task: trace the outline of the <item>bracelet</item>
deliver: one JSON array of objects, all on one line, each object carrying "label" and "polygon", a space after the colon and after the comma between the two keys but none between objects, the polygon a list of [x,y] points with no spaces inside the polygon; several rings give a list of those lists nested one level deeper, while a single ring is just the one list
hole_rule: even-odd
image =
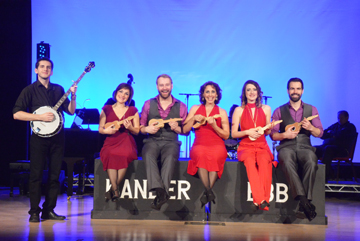
[{"label": "bracelet", "polygon": [[76,95],[71,95],[71,100],[75,100],[76,99]]}]

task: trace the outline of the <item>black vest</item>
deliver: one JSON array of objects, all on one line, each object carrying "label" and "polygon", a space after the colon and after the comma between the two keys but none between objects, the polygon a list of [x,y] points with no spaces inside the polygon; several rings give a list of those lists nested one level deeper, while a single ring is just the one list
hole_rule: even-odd
[{"label": "black vest", "polygon": [[[296,138],[292,139],[285,139],[281,141],[280,140],[280,145],[276,147],[277,151],[286,146],[293,145],[300,145],[306,147],[312,147],[311,144],[310,138],[311,134],[311,132],[303,128],[302,127],[299,133]],[[289,109],[289,103],[287,103],[281,106],[280,105],[281,118],[283,121],[280,125],[280,133],[281,133],[285,132],[285,128],[287,125],[295,123],[295,121],[291,116]],[[305,116],[306,118],[312,115],[312,106],[308,104],[304,103],[303,102],[304,107],[303,108],[303,113],[302,120]]]},{"label": "black vest", "polygon": [[[153,134],[149,134],[149,138],[158,138],[164,140],[178,140],[178,135],[176,132],[172,131],[168,123],[165,123],[165,126],[158,131],[157,133]],[[162,119],[159,112],[158,107],[158,102],[156,98],[152,98],[154,99],[150,99],[150,107],[147,122],[148,124],[151,119]],[[180,102],[174,102],[176,103],[172,106],[170,111],[168,115],[164,120],[167,120],[173,118],[180,118]],[[181,121],[179,121],[179,126],[181,126]]]}]

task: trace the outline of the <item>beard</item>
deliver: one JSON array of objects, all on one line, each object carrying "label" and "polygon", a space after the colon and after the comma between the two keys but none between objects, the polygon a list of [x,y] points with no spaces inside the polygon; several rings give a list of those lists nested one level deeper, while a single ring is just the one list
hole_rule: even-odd
[{"label": "beard", "polygon": [[296,102],[298,102],[301,98],[302,95],[294,94],[290,95],[289,96],[291,100],[291,101]]},{"label": "beard", "polygon": [[164,93],[159,91],[159,95],[164,99],[166,99],[170,97],[171,95],[171,91]]}]

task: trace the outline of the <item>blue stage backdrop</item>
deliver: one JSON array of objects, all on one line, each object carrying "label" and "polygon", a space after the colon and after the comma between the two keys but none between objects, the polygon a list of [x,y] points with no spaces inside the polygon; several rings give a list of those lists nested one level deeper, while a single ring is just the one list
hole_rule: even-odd
[{"label": "blue stage backdrop", "polygon": [[[246,80],[252,79],[258,82],[262,88],[264,95],[273,97],[267,101],[273,110],[280,105],[288,101],[286,84],[290,77],[300,77],[304,82],[304,102],[313,104],[318,108],[324,128],[337,121],[337,112],[344,109],[349,111],[351,120],[360,130],[360,113],[356,106],[359,91],[360,67],[360,0],[335,1],[331,0],[305,0],[297,1],[279,0],[267,1],[263,0],[245,1],[232,0],[220,1],[184,0],[180,1],[160,0],[142,1],[138,0],[76,1],[56,1],[32,0],[33,64],[36,60],[36,43],[43,41],[51,45],[51,58],[54,62],[54,73],[50,81],[63,85],[66,91],[80,75],[89,61],[95,61],[96,67],[80,82],[77,95],[78,108],[101,108],[118,84],[128,80],[127,76],[130,72],[134,77],[134,84],[136,107],[141,111],[144,101],[157,95],[155,80],[159,74],[166,73],[172,77],[174,82],[173,95],[186,103],[185,98],[178,93],[198,93],[200,85],[209,80],[219,83],[222,89],[223,97],[219,105],[229,112],[231,105],[240,103],[241,88]],[[189,107],[200,102],[198,96],[190,96]],[[66,127],[70,127],[74,117],[66,116]],[[320,144],[321,140],[313,139],[313,144]]]}]

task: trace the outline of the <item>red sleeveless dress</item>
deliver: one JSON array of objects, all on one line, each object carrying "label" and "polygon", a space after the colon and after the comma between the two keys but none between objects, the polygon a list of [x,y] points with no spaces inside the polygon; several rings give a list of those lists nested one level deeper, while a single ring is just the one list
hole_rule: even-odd
[{"label": "red sleeveless dress", "polygon": [[[100,158],[103,164],[104,172],[108,169],[113,169],[117,170],[127,168],[129,163],[137,159],[137,150],[136,143],[133,136],[131,135],[129,130],[128,130],[122,125],[119,130],[119,131],[112,135],[108,135],[105,140],[102,148],[100,152]],[[106,116],[106,123],[109,122],[117,121],[119,120],[114,111],[111,105],[106,105],[102,108]],[[135,115],[138,111],[136,107],[130,106],[129,108],[121,119],[122,120],[127,118],[127,117]]]},{"label": "red sleeveless dress", "polygon": [[[195,139],[192,147],[190,153],[190,159],[188,163],[188,167],[187,172],[192,175],[196,175],[198,168],[204,168],[210,172],[215,171],[218,173],[218,176],[220,179],[223,172],[224,165],[227,157],[227,153],[226,148],[224,144],[224,140],[215,132],[211,125],[207,123],[195,129]],[[200,105],[200,106],[194,115],[200,114],[206,117],[206,110],[204,105]],[[209,115],[209,117],[220,113],[220,109],[216,104]],[[216,118],[216,124],[221,128],[221,118]]]},{"label": "red sleeveless dress", "polygon": [[[260,204],[264,199],[269,203],[272,179],[272,164],[276,166],[277,162],[273,162],[274,157],[270,150],[265,138],[265,135],[263,135],[254,141],[251,141],[248,136],[244,137],[241,141],[237,151],[238,155],[238,160],[243,162],[246,167],[247,173],[251,188],[254,203]],[[243,111],[240,122],[240,127],[242,131],[255,128],[254,122],[256,123],[256,127],[264,127],[266,124],[266,116],[262,108],[258,108],[253,104],[247,104]],[[251,116],[251,108],[256,108],[254,118]],[[268,210],[267,206],[264,210]]]}]

